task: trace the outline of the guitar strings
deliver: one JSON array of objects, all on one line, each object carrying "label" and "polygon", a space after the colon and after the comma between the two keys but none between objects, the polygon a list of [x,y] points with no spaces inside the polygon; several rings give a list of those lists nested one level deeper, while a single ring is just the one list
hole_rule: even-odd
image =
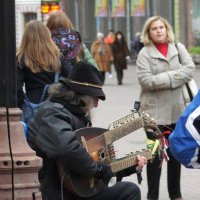
[{"label": "guitar strings", "polygon": [[[116,132],[116,137],[119,133],[120,134],[123,132],[128,132],[130,133],[142,127],[143,127],[143,120],[142,118],[138,118],[133,121],[131,121],[122,125],[122,126],[117,127],[119,128],[114,129],[114,132]],[[91,139],[86,142],[87,144],[87,148],[89,149],[90,147],[90,151],[94,149],[96,149],[96,142],[104,142],[105,144],[105,137],[104,135],[106,132],[104,134]],[[108,130],[108,132],[112,132],[112,130]]]},{"label": "guitar strings", "polygon": [[104,140],[103,136],[98,136],[98,139],[94,138],[96,139],[92,139],[88,141],[87,142],[87,147],[89,151],[96,150],[96,142],[103,142]]},{"label": "guitar strings", "polygon": [[96,142],[101,141],[104,139],[104,135],[99,135],[101,136],[98,136],[87,141],[87,144],[91,145],[92,144]]},{"label": "guitar strings", "polygon": [[[125,129],[124,130],[128,131],[126,130],[130,128],[131,129],[132,129],[131,131],[129,130],[131,132],[134,130],[136,130],[140,127],[141,127],[143,126],[139,123],[138,122],[138,121],[134,121],[136,122],[134,125],[132,121],[131,124],[127,123],[128,124],[123,125],[123,128],[122,127],[122,126],[119,127],[115,129],[114,130],[114,131],[118,131],[118,132],[122,133],[122,130]],[[94,142],[102,142],[104,139],[104,135],[99,135],[101,136],[98,136],[87,141],[87,146],[90,146],[91,148],[94,147],[95,149],[95,146],[92,146],[96,143]],[[139,121],[140,122],[141,122],[141,118]],[[111,132],[112,132],[112,130],[108,131]],[[124,128],[125,126],[127,128]],[[139,127],[137,126],[139,125]]]},{"label": "guitar strings", "polygon": [[[104,137],[104,135],[99,135],[101,136],[97,136],[96,138],[93,138],[87,141],[87,145],[91,147],[95,147],[96,146],[91,146],[95,144],[95,142],[98,142],[103,141]],[[138,118],[138,120],[136,117],[135,122],[134,126],[135,125],[136,126],[138,126],[138,121],[139,123],[139,125],[142,121],[142,118]],[[122,126],[126,126],[127,129],[129,127],[129,123],[126,123],[122,125]],[[115,130],[115,132],[117,128],[118,129],[122,128],[121,125],[119,128],[118,126]],[[133,124],[132,123],[135,121],[130,121],[131,124],[133,125]],[[139,126],[142,127],[142,125]],[[135,128],[137,129],[139,127]]]},{"label": "guitar strings", "polygon": [[[122,127],[120,127],[116,129],[114,129],[115,133],[117,130],[119,134],[120,132],[120,134],[127,131],[127,129],[129,133],[130,132],[133,132],[131,131],[136,130],[141,127],[142,127],[141,124],[138,128],[137,126],[138,124],[134,124],[134,127],[133,125],[128,125],[127,123],[126,128],[124,128],[122,129]],[[98,136],[87,141],[88,144],[98,141],[103,139],[104,135],[99,135],[101,136]],[[129,128],[133,130],[129,130],[128,129],[130,129]],[[113,130],[109,131],[109,132],[113,132],[111,131]],[[122,130],[120,130],[121,128]],[[136,125],[136,128],[135,126]],[[117,133],[116,134],[117,136]]]}]

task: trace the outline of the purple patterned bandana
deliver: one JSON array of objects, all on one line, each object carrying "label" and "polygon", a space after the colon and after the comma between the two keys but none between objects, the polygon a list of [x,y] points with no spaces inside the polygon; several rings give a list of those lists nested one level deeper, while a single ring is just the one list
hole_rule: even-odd
[{"label": "purple patterned bandana", "polygon": [[79,33],[73,30],[67,29],[59,29],[57,30],[53,30],[52,33],[52,37],[55,43],[59,48],[62,54],[66,60],[70,60],[75,58],[78,55],[80,55],[81,49],[81,39]]}]

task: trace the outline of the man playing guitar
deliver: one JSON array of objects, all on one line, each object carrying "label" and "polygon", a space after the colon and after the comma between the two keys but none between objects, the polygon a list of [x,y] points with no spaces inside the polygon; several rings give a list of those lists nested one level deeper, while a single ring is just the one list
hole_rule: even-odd
[{"label": "man playing guitar", "polygon": [[[94,160],[85,147],[76,137],[75,131],[85,127],[91,126],[91,122],[89,118],[91,109],[98,106],[98,99],[105,100],[105,95],[102,89],[102,83],[101,75],[97,69],[92,65],[86,62],[80,61],[73,68],[69,76],[65,76],[65,70],[63,67],[59,82],[49,87],[49,98],[39,109],[35,117],[30,123],[28,127],[28,142],[31,148],[35,150],[38,156],[43,157],[43,166],[39,173],[39,179],[41,184],[42,200],[105,200],[141,200],[140,188],[135,183],[118,181],[112,184],[112,178],[116,176],[119,181],[125,176],[132,174],[143,168],[147,161],[146,157],[140,156],[137,157],[137,165],[128,168],[118,172],[113,173],[109,164],[99,161]],[[83,189],[84,182],[89,185],[88,190]]]}]

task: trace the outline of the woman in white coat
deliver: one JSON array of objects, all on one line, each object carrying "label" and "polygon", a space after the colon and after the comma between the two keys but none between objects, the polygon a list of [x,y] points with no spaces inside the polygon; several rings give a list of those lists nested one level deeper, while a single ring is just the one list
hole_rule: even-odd
[{"label": "woman in white coat", "polygon": [[[179,43],[175,45],[173,32],[171,27],[167,20],[159,16],[154,16],[149,18],[144,25],[141,37],[144,47],[140,52],[137,59],[137,70],[138,80],[141,87],[140,95],[141,107],[140,109],[153,117],[161,132],[165,134],[166,139],[174,128],[177,120],[183,111],[185,106],[182,94],[182,88],[185,83],[192,79],[195,66],[190,55],[183,44]],[[167,176],[169,196],[171,200],[181,200],[180,178],[181,164],[175,160],[167,148],[167,153],[169,158],[168,165],[168,176]],[[148,191],[147,198],[149,200],[158,200],[159,196],[159,184],[161,172],[160,162],[161,163],[158,153],[152,163],[148,163],[147,168]],[[180,55],[180,61],[178,60]],[[147,137],[151,137],[148,134]]]}]

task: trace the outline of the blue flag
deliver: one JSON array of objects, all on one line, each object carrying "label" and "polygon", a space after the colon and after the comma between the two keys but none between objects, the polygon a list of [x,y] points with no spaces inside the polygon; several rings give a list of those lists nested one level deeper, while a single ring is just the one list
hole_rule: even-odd
[{"label": "blue flag", "polygon": [[200,89],[197,94],[194,98],[193,100],[187,107],[177,122],[174,130],[170,136],[169,137],[169,147],[172,154],[176,159],[186,167],[189,168],[200,168],[200,155],[199,151],[200,147]]}]

